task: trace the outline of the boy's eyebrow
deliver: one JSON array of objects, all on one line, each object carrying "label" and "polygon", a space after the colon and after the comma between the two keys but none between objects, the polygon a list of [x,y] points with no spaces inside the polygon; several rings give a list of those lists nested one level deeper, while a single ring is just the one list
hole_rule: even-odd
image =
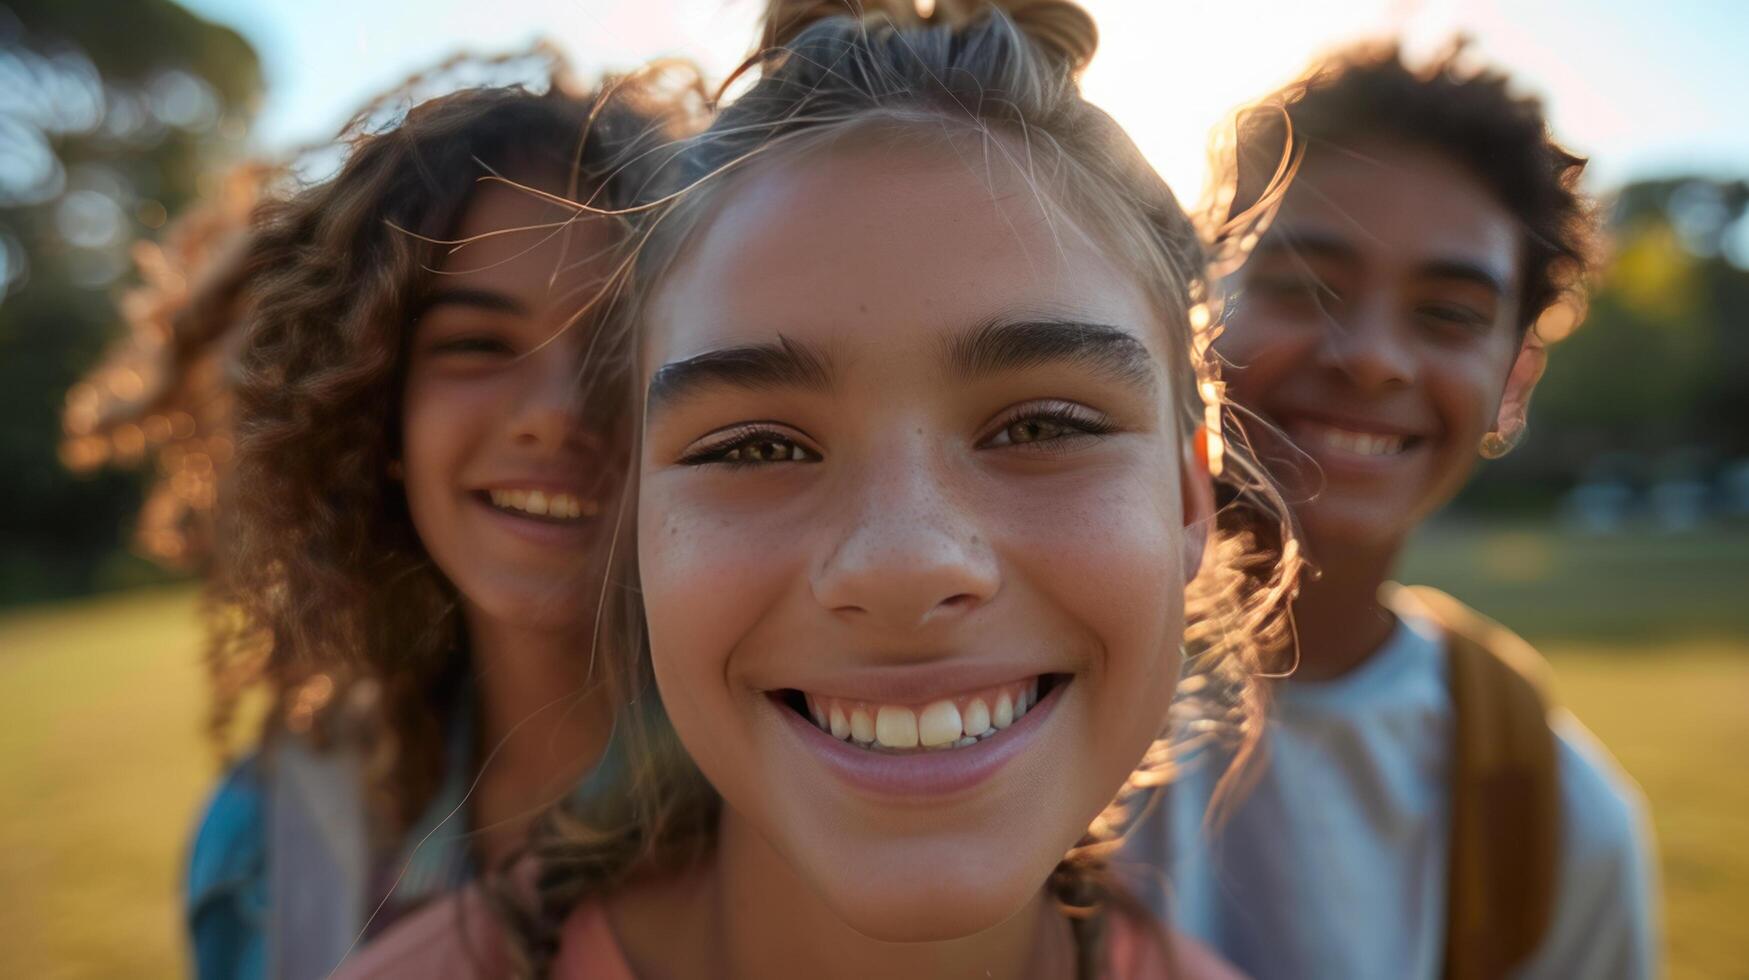
[{"label": "boy's eyebrow", "polygon": [[666,364],[654,373],[647,389],[646,412],[653,415],[660,409],[712,386],[728,386],[759,390],[780,387],[795,387],[818,390],[830,388],[833,378],[831,363],[824,354],[805,344],[780,335],[776,342],[740,345],[716,349]]},{"label": "boy's eyebrow", "polygon": [[[1314,256],[1346,262],[1360,262],[1360,253],[1354,246],[1339,236],[1317,231],[1298,231],[1279,227],[1263,238],[1254,249],[1253,256],[1268,256],[1286,253],[1301,256]],[[1445,257],[1426,260],[1416,266],[1415,273],[1419,278],[1467,281],[1487,288],[1499,295],[1506,295],[1508,291],[1508,277],[1478,261],[1460,257]]]},{"label": "boy's eyebrow", "polygon": [[1336,235],[1318,231],[1297,231],[1287,228],[1277,227],[1263,237],[1254,248],[1251,257],[1279,255],[1284,253],[1300,256],[1314,256],[1346,262],[1359,261],[1359,251],[1351,243]]},{"label": "boy's eyebrow", "polygon": [[1152,355],[1143,342],[1132,334],[1115,326],[1064,319],[1034,318],[1015,320],[997,318],[947,341],[946,352],[950,375],[963,382],[1003,371],[1019,370],[1049,364],[1072,363],[1089,367],[1119,383],[1152,390],[1157,382]]},{"label": "boy's eyebrow", "polygon": [[1463,259],[1436,259],[1420,264],[1416,273],[1423,278],[1454,280],[1469,282],[1485,287],[1497,295],[1504,296],[1508,293],[1507,280],[1505,276],[1477,262]]},{"label": "boy's eyebrow", "polygon": [[503,293],[486,289],[462,287],[447,287],[434,290],[427,294],[418,305],[415,312],[416,318],[439,306],[454,305],[494,312],[507,313],[526,317],[532,315],[532,311],[518,299]]}]

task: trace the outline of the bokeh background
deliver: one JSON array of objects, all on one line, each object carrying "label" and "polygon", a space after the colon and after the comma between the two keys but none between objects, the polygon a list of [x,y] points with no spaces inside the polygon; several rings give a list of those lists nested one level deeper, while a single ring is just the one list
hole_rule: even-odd
[{"label": "bokeh background", "polygon": [[[1732,0],[1487,2],[1383,0],[1087,0],[1104,37],[1085,89],[1123,123],[1185,199],[1202,193],[1208,137],[1232,108],[1293,77],[1316,52],[1357,37],[1399,36],[1411,52],[1428,52],[1465,33],[1475,55],[1508,66],[1524,90],[1544,97],[1563,141],[1592,158],[1588,187],[1605,201],[1615,248],[1588,320],[1555,348],[1525,446],[1485,472],[1416,543],[1401,578],[1443,587],[1523,633],[1553,660],[1560,698],[1597,732],[1650,797],[1661,858],[1670,976],[1749,978],[1749,520],[1749,131],[1741,104],[1749,85],[1749,6]],[[141,557],[133,534],[142,500],[137,446],[111,445],[112,460],[66,458],[61,419],[70,387],[124,331],[116,305],[137,272],[129,249],[153,238],[191,199],[225,193],[216,176],[229,161],[324,141],[370,96],[456,51],[502,52],[548,38],[584,72],[630,67],[653,56],[689,56],[718,78],[748,51],[759,6],[754,0],[431,0],[396,4],[339,0],[0,0],[0,976],[174,976],[184,963],[175,905],[183,839],[217,763],[202,735],[204,694],[194,584]]]}]

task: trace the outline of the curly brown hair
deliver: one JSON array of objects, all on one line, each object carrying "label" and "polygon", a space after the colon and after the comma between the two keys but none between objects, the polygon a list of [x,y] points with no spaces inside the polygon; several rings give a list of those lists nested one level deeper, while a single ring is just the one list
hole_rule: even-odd
[{"label": "curly brown hair", "polygon": [[1420,68],[1410,67],[1396,43],[1367,43],[1343,49],[1318,62],[1298,80],[1238,113],[1229,159],[1219,162],[1229,184],[1224,211],[1235,214],[1255,206],[1285,162],[1322,147],[1380,138],[1427,148],[1464,166],[1516,218],[1522,230],[1521,294],[1517,325],[1522,333],[1551,309],[1561,308],[1576,320],[1584,302],[1582,289],[1596,257],[1597,215],[1578,185],[1586,162],[1554,141],[1539,99],[1514,93],[1510,77],[1497,69],[1470,66],[1462,39]]},{"label": "curly brown hair", "polygon": [[131,249],[140,282],[125,292],[117,308],[128,330],[66,395],[61,458],[72,470],[85,471],[104,465],[151,465],[152,474],[135,533],[135,546],[150,558],[172,569],[204,571],[213,554],[215,506],[232,448],[229,396],[223,370],[240,332],[237,328],[251,276],[247,244],[251,212],[283,178],[283,168],[267,160],[248,160],[217,176],[213,190],[169,224],[159,241],[139,241]]},{"label": "curly brown hair", "polygon": [[400,441],[400,405],[410,327],[445,236],[459,219],[472,187],[485,175],[556,171],[573,175],[570,192],[608,210],[638,199],[651,172],[646,150],[666,143],[685,115],[681,102],[636,79],[616,79],[587,94],[571,94],[559,83],[542,95],[517,87],[471,89],[424,101],[386,130],[352,128],[344,164],[334,177],[260,209],[249,245],[250,294],[246,331],[234,367],[236,449],[232,484],[221,509],[228,545],[214,579],[209,663],[215,683],[215,731],[231,727],[239,700],[252,688],[267,694],[265,738],[286,730],[365,740],[368,785],[385,832],[404,829],[434,793],[444,770],[444,688],[464,660],[456,594],[422,547],[392,469]]}]

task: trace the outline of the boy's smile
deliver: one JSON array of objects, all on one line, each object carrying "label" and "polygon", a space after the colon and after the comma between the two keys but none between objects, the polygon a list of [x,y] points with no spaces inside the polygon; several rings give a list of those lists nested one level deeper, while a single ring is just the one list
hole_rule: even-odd
[{"label": "boy's smile", "polygon": [[1237,303],[1216,348],[1231,364],[1229,395],[1286,435],[1251,429],[1262,459],[1287,489],[1317,561],[1326,562],[1342,547],[1365,543],[1391,545],[1449,499],[1472,471],[1482,436],[1494,427],[1522,335],[1516,322],[1520,233],[1509,211],[1466,172],[1442,156],[1415,148],[1380,142],[1357,148],[1315,148],[1291,185],[1274,224],[1238,278]]}]

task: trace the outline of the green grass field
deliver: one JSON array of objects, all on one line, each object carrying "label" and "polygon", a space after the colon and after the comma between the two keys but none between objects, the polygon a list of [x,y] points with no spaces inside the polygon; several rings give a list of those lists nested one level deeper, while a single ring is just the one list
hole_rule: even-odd
[{"label": "green grass field", "polygon": [[[1409,556],[1403,579],[1443,586],[1519,630],[1548,654],[1558,673],[1558,694],[1609,746],[1650,798],[1662,859],[1670,976],[1678,978],[1749,978],[1749,742],[1749,531],[1589,540],[1539,531],[1448,526],[1432,531]],[[193,592],[170,588],[6,613],[0,617],[0,910],[0,977],[176,976],[182,965],[176,898],[183,840],[214,767],[201,735],[202,690]]]}]

